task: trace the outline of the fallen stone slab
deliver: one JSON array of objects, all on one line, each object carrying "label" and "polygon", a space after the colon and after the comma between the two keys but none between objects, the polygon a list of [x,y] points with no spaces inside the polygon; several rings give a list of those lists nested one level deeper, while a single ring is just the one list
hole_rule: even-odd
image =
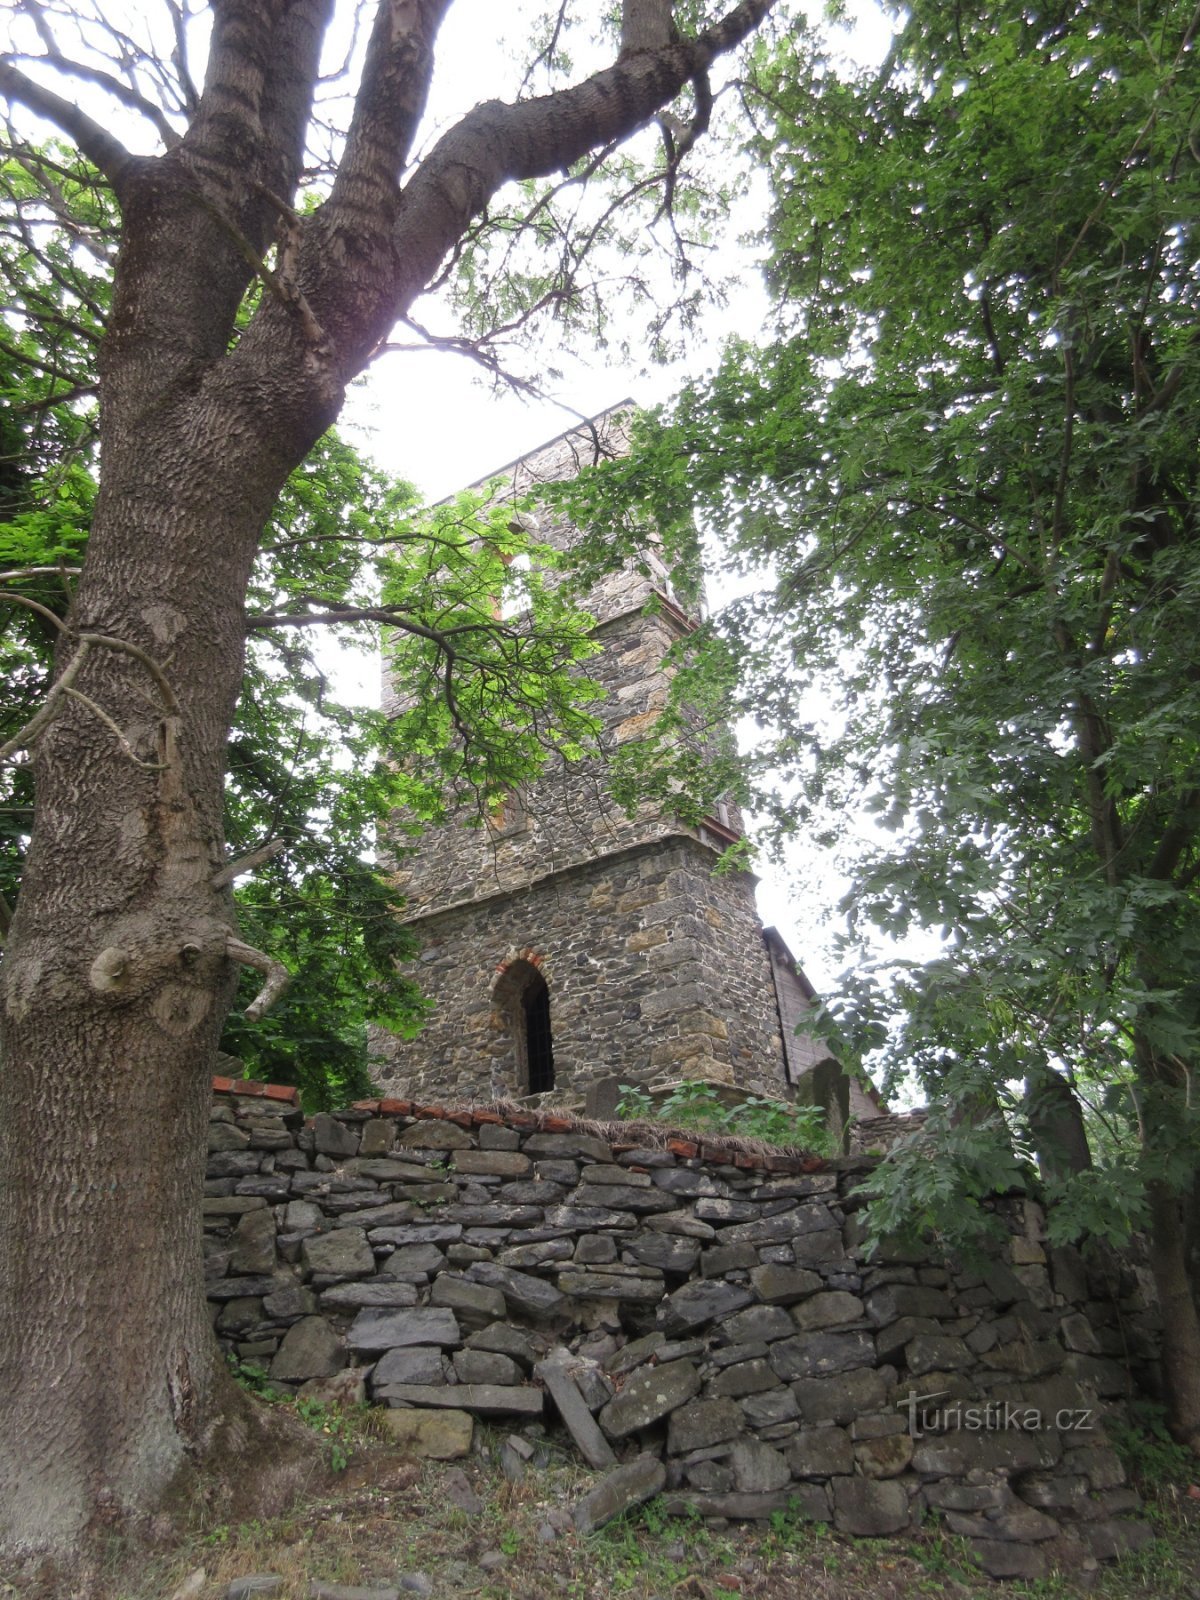
[{"label": "fallen stone slab", "polygon": [[666,1469],[660,1459],[650,1455],[643,1455],[610,1473],[574,1507],[572,1515],[577,1531],[586,1535],[602,1527],[631,1507],[645,1502],[661,1492],[666,1482]]},{"label": "fallen stone slab", "polygon": [[471,1453],[475,1419],[464,1410],[439,1410],[391,1409],[378,1414],[379,1423],[394,1441],[418,1457],[439,1460],[451,1460],[465,1457]]},{"label": "fallen stone slab", "polygon": [[535,1377],[541,1381],[554,1404],[563,1423],[587,1463],[595,1469],[603,1469],[615,1465],[616,1457],[593,1416],[572,1376],[556,1361],[538,1363],[534,1370]]},{"label": "fallen stone slab", "polygon": [[543,1409],[543,1395],[540,1389],[529,1386],[508,1386],[460,1383],[455,1385],[443,1386],[412,1384],[393,1384],[388,1386],[389,1404],[399,1403],[422,1408],[460,1408],[479,1415],[521,1415],[540,1419]]}]

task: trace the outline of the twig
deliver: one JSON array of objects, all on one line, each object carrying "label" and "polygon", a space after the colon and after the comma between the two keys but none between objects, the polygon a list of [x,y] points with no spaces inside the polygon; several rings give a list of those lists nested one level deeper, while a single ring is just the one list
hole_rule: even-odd
[{"label": "twig", "polygon": [[260,1020],[286,990],[291,981],[291,975],[282,963],[246,944],[230,934],[225,952],[229,958],[264,974],[267,980],[244,1014],[247,1020],[254,1023]]},{"label": "twig", "polygon": [[0,762],[7,760],[13,754],[32,745],[57,712],[59,699],[70,690],[72,681],[78,674],[88,654],[88,645],[82,645],[56,684],[52,686],[41,708],[30,721],[0,748]]}]

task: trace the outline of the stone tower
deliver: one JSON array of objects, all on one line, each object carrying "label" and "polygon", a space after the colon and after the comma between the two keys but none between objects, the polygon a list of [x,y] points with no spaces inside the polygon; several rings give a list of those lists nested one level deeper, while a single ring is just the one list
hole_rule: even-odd
[{"label": "stone tower", "polygon": [[[385,1093],[429,1100],[468,1100],[548,1094],[576,1102],[601,1079],[646,1085],[682,1079],[705,1079],[775,1096],[788,1095],[824,1054],[790,1032],[795,1016],[812,1004],[811,991],[774,930],[766,936],[756,913],[752,875],[712,872],[719,855],[738,835],[740,820],[730,809],[691,828],[660,807],[646,805],[630,819],[606,795],[602,762],[567,766],[558,761],[482,828],[449,825],[429,830],[395,874],[422,949],[416,973],[435,1010],[417,1039],[377,1039],[376,1071]],[[652,549],[601,583],[587,600],[601,650],[586,666],[606,691],[600,710],[605,748],[614,749],[647,729],[665,704],[669,681],[662,664],[667,648],[694,625],[671,592],[666,569]],[[514,498],[538,483],[572,476],[598,455],[623,452],[628,402],[541,447],[500,472]],[[538,537],[563,548],[573,536],[570,525],[544,521]],[[789,1024],[785,1053],[780,1003]]]}]

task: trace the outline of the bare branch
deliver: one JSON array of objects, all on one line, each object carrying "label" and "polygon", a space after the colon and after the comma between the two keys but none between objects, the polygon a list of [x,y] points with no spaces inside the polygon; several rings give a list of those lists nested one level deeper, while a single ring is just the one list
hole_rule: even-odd
[{"label": "bare branch", "polygon": [[8,58],[0,61],[0,94],[53,122],[74,141],[80,150],[109,180],[119,202],[137,160],[117,139],[85,113],[79,106],[37,83],[13,66]]},{"label": "bare branch", "polygon": [[219,889],[231,884],[236,878],[250,872],[260,865],[276,856],[286,849],[286,841],[277,838],[244,855],[229,862],[215,873],[210,881],[212,888]]},{"label": "bare branch", "polygon": [[146,653],[127,641],[112,636],[90,633],[80,635],[81,644],[100,646],[130,655],[144,666],[154,680],[161,696],[164,710],[168,715],[178,717],[183,713],[171,687],[160,666]]},{"label": "bare branch", "polygon": [[226,952],[229,959],[265,974],[266,981],[256,997],[244,1013],[247,1020],[253,1023],[259,1021],[283,994],[291,982],[291,975],[282,963],[246,944],[231,934],[227,943]]},{"label": "bare branch", "polygon": [[70,77],[89,82],[106,91],[128,108],[136,112],[151,122],[167,147],[171,148],[180,142],[180,135],[167,119],[160,107],[147,99],[136,90],[113,75],[68,58],[55,49],[41,56],[12,55],[9,60],[34,63],[43,62]]},{"label": "bare branch", "polygon": [[88,646],[82,644],[57,682],[51,687],[41,708],[21,729],[0,748],[0,762],[5,761],[22,749],[29,749],[58,712],[60,699],[71,689],[72,682],[81,669],[88,654]]}]

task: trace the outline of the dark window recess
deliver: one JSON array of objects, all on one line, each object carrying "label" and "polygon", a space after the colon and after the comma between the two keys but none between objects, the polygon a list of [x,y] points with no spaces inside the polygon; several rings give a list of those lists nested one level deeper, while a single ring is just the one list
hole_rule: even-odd
[{"label": "dark window recess", "polygon": [[548,987],[539,974],[527,987],[522,997],[526,1035],[526,1051],[528,1082],[528,1093],[535,1094],[548,1092],[554,1088],[554,1071],[550,1016],[550,999]]}]

